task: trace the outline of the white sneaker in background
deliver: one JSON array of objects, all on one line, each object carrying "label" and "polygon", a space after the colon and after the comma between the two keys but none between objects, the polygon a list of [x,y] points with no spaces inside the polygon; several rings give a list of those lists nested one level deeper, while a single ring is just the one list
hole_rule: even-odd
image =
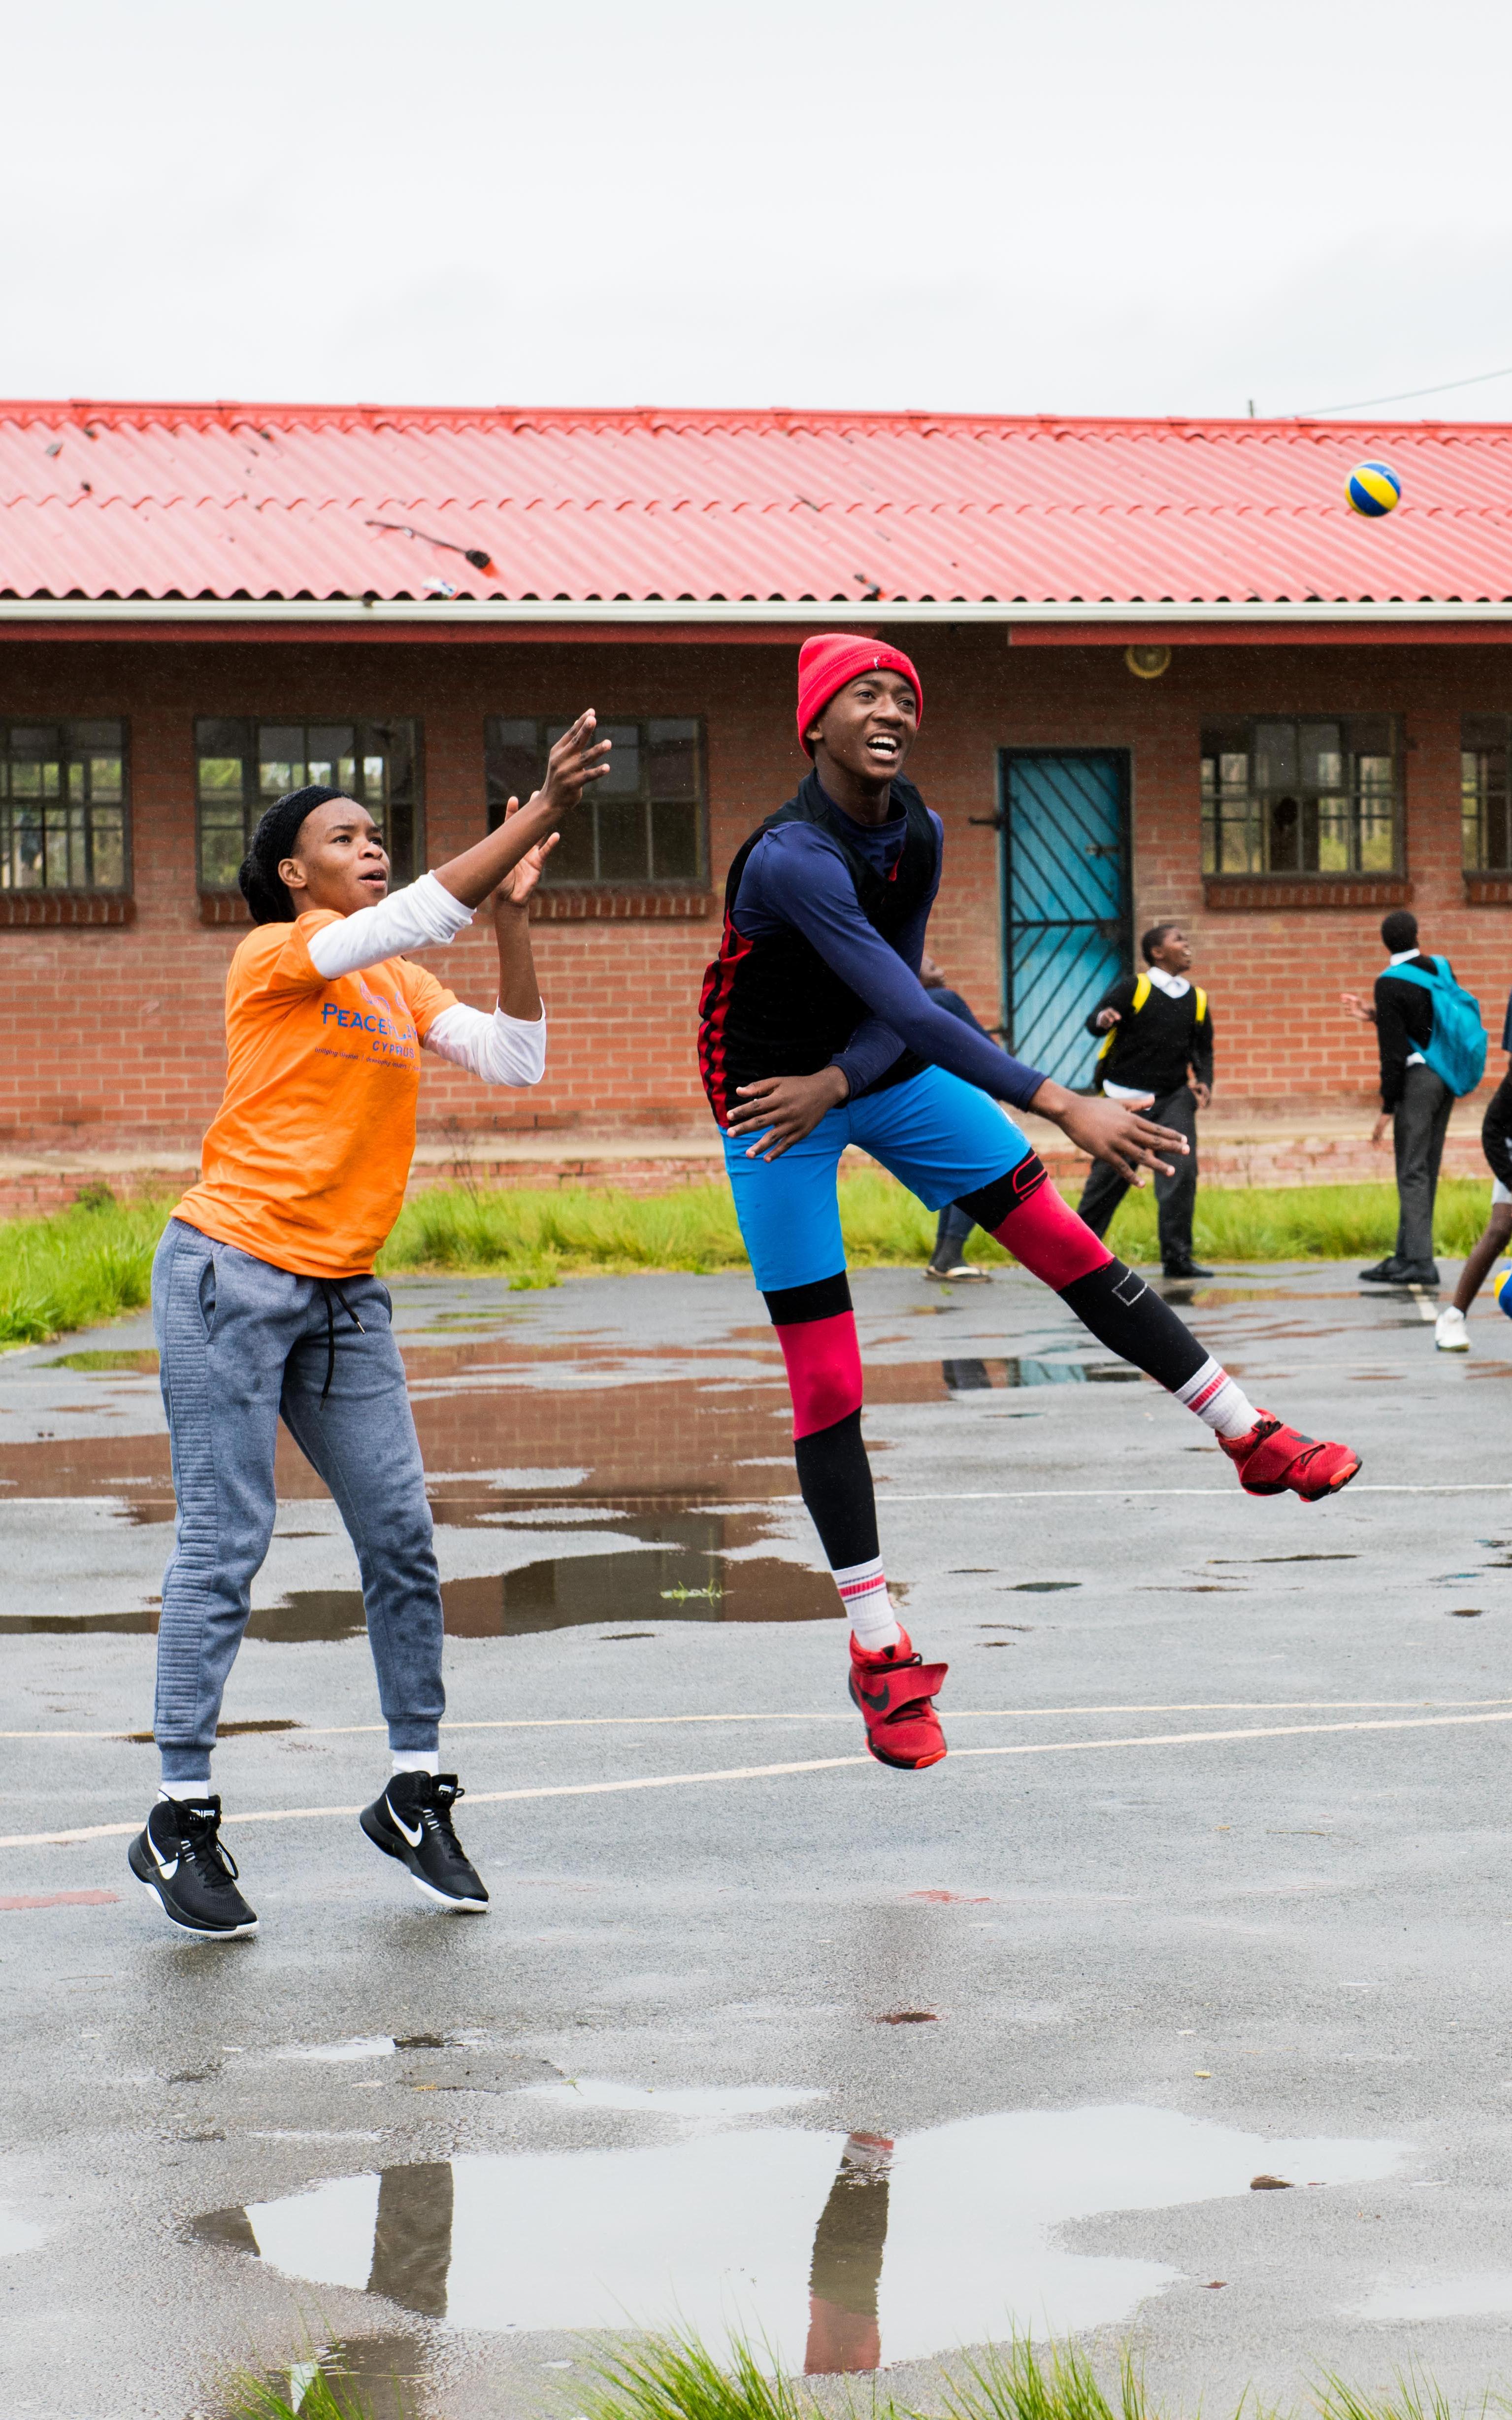
[{"label": "white sneaker in background", "polygon": [[1468,1329],[1465,1314],[1451,1304],[1439,1313],[1435,1325],[1435,1343],[1438,1350],[1455,1352],[1469,1352]]}]

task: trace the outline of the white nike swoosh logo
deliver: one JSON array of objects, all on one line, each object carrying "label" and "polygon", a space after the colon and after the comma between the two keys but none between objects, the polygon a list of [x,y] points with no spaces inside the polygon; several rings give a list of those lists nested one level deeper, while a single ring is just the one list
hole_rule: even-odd
[{"label": "white nike swoosh logo", "polygon": [[392,1801],[388,1801],[389,1808],[392,1819],[405,1839],[411,1846],[418,1846],[423,1836],[423,1826],[418,1826],[411,1832],[394,1809]]},{"label": "white nike swoosh logo", "polygon": [[173,1879],[178,1869],[179,1858],[177,1852],[172,1863],[165,1863],[159,1854],[149,1836],[149,1849],[156,1866],[164,1879]]}]

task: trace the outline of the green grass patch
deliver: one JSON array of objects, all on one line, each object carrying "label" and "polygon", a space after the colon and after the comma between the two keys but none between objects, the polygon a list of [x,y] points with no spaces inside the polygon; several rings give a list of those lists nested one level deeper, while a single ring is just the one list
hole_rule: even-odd
[{"label": "green grass patch", "polygon": [[90,1198],[53,1216],[0,1223],[0,1346],[44,1342],[58,1335],[97,1325],[144,1306],[149,1300],[151,1262],[169,1207],[162,1202],[118,1202],[103,1187],[93,1189]]},{"label": "green grass patch", "polygon": [[[823,2400],[810,2381],[793,2378],[776,2366],[765,2348],[737,2339],[723,2363],[689,2330],[642,2335],[628,2344],[594,2338],[579,2357],[574,2382],[562,2388],[561,2412],[581,2420],[833,2420],[838,2409],[843,2420],[925,2420],[925,2414],[897,2400],[881,2373],[825,2381]],[[1152,2403],[1136,2363],[1125,2350],[1114,2379],[1105,2386],[1089,2358],[1075,2346],[1017,2339],[949,2362],[931,2406],[946,2420],[1179,2420],[1179,2409]],[[1493,2389],[1453,2403],[1427,2374],[1412,2366],[1380,2391],[1355,2388],[1330,2373],[1316,2380],[1304,2408],[1308,2420],[1489,2420],[1512,2407]],[[303,2367],[288,2397],[246,2376],[236,2382],[230,2420],[374,2420],[370,2402],[314,2364]],[[1279,2420],[1275,2410],[1246,2392],[1232,2420]]]},{"label": "green grass patch", "polygon": [[[612,1191],[447,1188],[420,1193],[408,1203],[378,1264],[380,1272],[431,1271],[500,1275],[516,1290],[551,1286],[566,1276],[666,1271],[703,1274],[748,1267],[730,1195],[722,1183],[645,1197]],[[149,1300],[151,1257],[171,1204],[161,1201],[116,1202],[102,1187],[65,1212],[0,1223],[0,1346],[42,1342],[139,1309]],[[1397,1220],[1395,1186],[1379,1183],[1246,1190],[1213,1187],[1199,1191],[1194,1238],[1199,1258],[1218,1263],[1377,1258],[1392,1248]],[[850,1266],[921,1265],[933,1246],[935,1221],[916,1198],[885,1175],[867,1172],[845,1178],[840,1187],[842,1226]],[[1440,1185],[1435,1248],[1449,1259],[1463,1257],[1486,1225],[1489,1181],[1453,1177]],[[1154,1200],[1148,1189],[1126,1196],[1108,1235],[1114,1249],[1135,1264],[1157,1258]],[[66,1367],[100,1371],[127,1366],[117,1355],[62,1356]],[[991,1238],[977,1234],[967,1255],[988,1265],[1008,1258]]]}]

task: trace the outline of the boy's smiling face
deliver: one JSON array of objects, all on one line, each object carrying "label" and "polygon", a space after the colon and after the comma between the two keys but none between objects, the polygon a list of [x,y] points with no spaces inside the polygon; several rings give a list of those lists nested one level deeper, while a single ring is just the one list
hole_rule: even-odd
[{"label": "boy's smiling face", "polygon": [[826,762],[867,787],[879,788],[903,770],[918,734],[918,706],[912,684],[897,672],[871,670],[856,677],[835,694],[807,734],[814,750],[814,764],[823,782]]}]

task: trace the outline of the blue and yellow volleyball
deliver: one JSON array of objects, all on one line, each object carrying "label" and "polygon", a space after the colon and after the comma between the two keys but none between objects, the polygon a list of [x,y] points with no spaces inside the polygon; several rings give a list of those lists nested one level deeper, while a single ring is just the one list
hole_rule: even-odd
[{"label": "blue and yellow volleyball", "polygon": [[1512,1317],[1512,1265],[1500,1271],[1494,1282],[1494,1295],[1499,1307],[1508,1317]]},{"label": "blue and yellow volleyball", "polygon": [[1381,518],[1394,510],[1400,498],[1401,482],[1390,467],[1379,461],[1365,461],[1355,466],[1350,474],[1346,489],[1348,503],[1354,512],[1367,518]]}]

